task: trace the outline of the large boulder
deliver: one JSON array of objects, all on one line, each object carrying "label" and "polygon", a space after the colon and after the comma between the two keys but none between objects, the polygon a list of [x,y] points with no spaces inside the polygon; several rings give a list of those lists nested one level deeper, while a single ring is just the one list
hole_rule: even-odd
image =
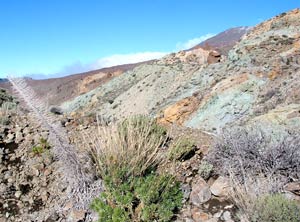
[{"label": "large boulder", "polygon": [[63,114],[63,110],[59,107],[52,106],[52,108],[51,106],[49,111],[54,114],[58,115],[62,115]]},{"label": "large boulder", "polygon": [[188,117],[197,109],[199,104],[199,99],[198,101],[197,97],[192,96],[183,99],[179,101],[165,109],[163,113],[163,117],[160,119],[159,118],[159,122],[164,124],[171,123],[182,124],[186,119]]},{"label": "large boulder", "polygon": [[227,178],[221,176],[211,185],[210,190],[212,194],[219,197],[223,197],[227,196],[230,190],[230,186],[229,181]]},{"label": "large boulder", "polygon": [[211,199],[211,192],[209,186],[203,178],[199,177],[192,185],[192,191],[190,195],[190,201],[193,205],[198,206],[199,206],[204,203],[205,203]]}]

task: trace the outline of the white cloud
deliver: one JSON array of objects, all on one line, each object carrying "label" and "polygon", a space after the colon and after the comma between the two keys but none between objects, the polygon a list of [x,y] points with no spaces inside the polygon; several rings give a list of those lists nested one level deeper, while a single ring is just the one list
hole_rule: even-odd
[{"label": "white cloud", "polygon": [[[125,64],[136,63],[155,59],[159,59],[172,52],[139,52],[135,53],[121,54],[116,54],[100,58],[96,60],[86,64],[79,61],[73,63],[62,67],[60,71],[54,74],[44,74],[32,75],[33,77],[42,78],[58,77],[68,75],[89,71],[102,68]],[[195,38],[189,40],[185,42],[181,42],[177,43],[174,51],[177,51],[191,48],[196,45],[209,38],[213,37],[215,34],[210,33],[205,35]]]},{"label": "white cloud", "polygon": [[117,54],[101,58],[96,61],[97,62],[92,63],[91,67],[92,69],[96,69],[105,67],[109,67],[119,65],[125,64],[136,63],[155,59],[159,59],[169,53],[165,52],[138,52],[140,53],[121,54]]},{"label": "white cloud", "polygon": [[180,42],[176,44],[176,49],[178,50],[182,50],[189,49],[206,40],[207,39],[212,37],[216,35],[214,34],[209,33],[207,34],[206,34],[202,36],[195,38],[189,40],[185,42]]},{"label": "white cloud", "polygon": [[136,63],[155,59],[159,59],[169,53],[165,52],[137,52],[139,53],[121,54],[116,54],[98,59],[95,61],[85,64],[84,64],[79,61],[73,63],[64,67],[56,74],[55,75],[56,77],[61,76],[67,75],[84,72],[102,68],[125,64]]}]

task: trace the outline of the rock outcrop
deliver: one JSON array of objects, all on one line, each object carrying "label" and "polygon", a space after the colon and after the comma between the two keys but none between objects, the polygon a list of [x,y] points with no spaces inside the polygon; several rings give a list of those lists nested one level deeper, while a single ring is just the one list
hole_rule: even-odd
[{"label": "rock outcrop", "polygon": [[[199,87],[198,90],[205,91],[203,98],[198,109],[185,124],[190,127],[201,128],[211,131],[217,130],[240,123],[254,125],[270,131],[280,128],[291,129],[300,124],[300,118],[295,114],[299,108],[299,102],[298,93],[300,81],[300,70],[299,61],[300,57],[299,44],[300,24],[299,26],[300,14],[299,10],[294,10],[271,19],[255,27],[247,34],[242,39],[229,53],[228,60],[214,69],[213,77],[224,76],[215,85],[214,80],[208,89]],[[211,71],[212,67],[205,70],[205,72]]]}]

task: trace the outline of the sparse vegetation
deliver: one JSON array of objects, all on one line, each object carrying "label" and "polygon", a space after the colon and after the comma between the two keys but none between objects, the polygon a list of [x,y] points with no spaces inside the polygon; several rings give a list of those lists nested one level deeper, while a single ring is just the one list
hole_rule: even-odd
[{"label": "sparse vegetation", "polygon": [[195,149],[196,147],[195,143],[192,139],[188,138],[181,138],[171,146],[169,150],[168,156],[170,160],[184,160],[186,159],[195,153]]},{"label": "sparse vegetation", "polygon": [[137,115],[123,121],[118,125],[118,131],[121,137],[125,138],[125,139],[130,137],[128,136],[139,137],[139,135],[141,135],[145,136],[144,141],[153,142],[158,141],[165,142],[167,138],[167,130],[162,126],[158,125],[155,121],[155,120],[143,115]]},{"label": "sparse vegetation", "polygon": [[6,101],[8,102],[3,102],[1,106],[2,109],[7,110],[15,110],[17,108],[17,104],[14,102],[10,102]]},{"label": "sparse vegetation", "polygon": [[205,161],[202,161],[199,167],[199,168],[198,172],[201,177],[206,180],[210,177],[213,171],[213,165],[204,160]]},{"label": "sparse vegetation", "polygon": [[10,123],[10,119],[9,116],[14,113],[16,113],[17,107],[17,103],[12,96],[8,95],[5,89],[0,89],[0,125],[7,125]]},{"label": "sparse vegetation", "polygon": [[250,222],[268,222],[272,221],[281,222],[298,222],[300,217],[300,205],[295,201],[286,198],[281,194],[277,192],[271,192],[272,184],[276,186],[277,181],[271,178],[267,178],[259,176],[253,178],[248,177],[243,184],[235,180],[235,178],[231,177],[233,189],[229,192],[232,199],[235,204],[239,209],[238,215],[239,219],[243,218]]},{"label": "sparse vegetation", "polygon": [[43,153],[44,151],[43,147],[38,145],[37,146],[33,146],[32,148],[32,152],[36,155],[39,155]]},{"label": "sparse vegetation", "polygon": [[[218,174],[224,175],[229,177],[231,181],[233,189],[231,193],[231,197],[234,202],[239,208],[242,213],[251,221],[257,222],[258,221],[299,221],[299,215],[297,220],[294,219],[296,214],[287,216],[287,209],[292,210],[290,207],[294,209],[294,203],[284,199],[283,197],[274,193],[279,192],[283,185],[292,179],[300,179],[300,148],[299,150],[300,143],[299,138],[296,134],[288,136],[281,140],[273,140],[264,133],[256,129],[235,128],[230,131],[223,134],[222,139],[218,141],[207,159],[214,167]],[[262,195],[265,198],[261,199]]]},{"label": "sparse vegetation", "polygon": [[288,180],[290,178],[300,178],[300,136],[295,134],[287,136],[279,141],[273,140],[264,133],[256,129],[251,129],[237,128],[232,130],[229,132],[224,132],[221,140],[217,142],[208,159],[219,172],[217,173],[229,175],[229,171],[233,174],[242,182],[246,176],[267,175],[275,177],[283,182]]},{"label": "sparse vegetation", "polygon": [[94,141],[96,142],[92,148],[92,153],[98,168],[99,173],[103,178],[108,175],[112,175],[112,177],[119,172],[119,169],[127,169],[127,176],[131,175],[138,176],[143,175],[145,171],[158,165],[164,159],[161,151],[160,150],[166,139],[166,131],[161,127],[156,124],[154,120],[144,116],[135,116],[123,121],[123,122],[106,127],[99,127],[99,131]]},{"label": "sparse vegetation", "polygon": [[1,114],[0,119],[0,125],[8,125],[10,122],[9,118],[5,115]]},{"label": "sparse vegetation", "polygon": [[175,211],[181,207],[182,197],[182,193],[179,185],[172,176],[164,174],[158,174],[156,171],[157,166],[163,163],[166,159],[161,149],[167,139],[166,130],[162,127],[156,124],[154,120],[144,116],[136,116],[125,120],[119,124],[102,127],[99,126],[99,133],[95,141],[92,151],[98,169],[99,175],[103,178],[105,186],[105,190],[101,195],[101,197],[94,200],[91,206],[99,215],[99,222],[114,221],[126,222],[129,221],[169,221],[173,218]]},{"label": "sparse vegetation", "polygon": [[50,146],[50,145],[46,139],[42,138],[40,138],[39,144],[35,146],[32,147],[32,152],[36,155],[40,155],[46,151],[49,150]]}]

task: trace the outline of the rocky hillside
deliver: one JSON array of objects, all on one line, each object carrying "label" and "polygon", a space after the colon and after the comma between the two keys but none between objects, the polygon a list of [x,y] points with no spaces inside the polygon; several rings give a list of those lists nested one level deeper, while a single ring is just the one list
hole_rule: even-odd
[{"label": "rocky hillside", "polygon": [[[200,72],[194,77],[198,77],[201,83],[207,74],[213,76],[213,81],[209,83],[204,87],[194,86],[188,87],[184,91],[194,92],[198,91],[202,95],[197,110],[185,121],[184,125],[196,128],[203,128],[210,131],[217,131],[225,127],[242,122],[248,124],[253,124],[266,130],[270,130],[275,129],[280,131],[284,128],[289,131],[299,126],[299,91],[300,75],[299,71],[300,57],[299,51],[300,37],[300,12],[298,9],[277,16],[255,27],[229,52],[228,59],[223,63],[210,66],[204,72]],[[190,86],[195,83],[190,82]]]},{"label": "rocky hillside", "polygon": [[198,49],[188,52],[183,51],[165,56],[161,60],[139,66],[128,72],[85,94],[76,98],[72,101],[66,102],[62,106],[68,113],[81,108],[85,112],[90,111],[94,112],[98,111],[104,114],[103,116],[108,119],[119,118],[141,113],[146,114],[158,109],[162,105],[166,104],[167,101],[178,88],[182,88],[190,79],[194,72],[207,66],[210,56],[212,62],[216,62],[220,60],[220,54],[213,50]]},{"label": "rocky hillside", "polygon": [[[155,80],[158,79],[156,84],[166,84],[165,88],[171,92],[175,90],[168,88],[168,81],[177,76],[178,73],[188,79],[191,72],[213,63],[219,62],[223,59],[229,48],[233,46],[247,30],[246,28],[234,28],[221,33],[203,42],[193,49],[170,54],[157,61],[149,61],[148,64],[142,65],[131,71],[124,73],[124,76],[117,77],[115,81],[111,81],[106,84],[78,97],[73,100],[68,101],[61,105],[68,112],[79,109],[88,105],[85,110],[93,109],[109,101],[111,104],[116,97],[136,84],[141,80],[145,83],[144,78],[151,75]],[[171,77],[168,75],[162,77],[165,81],[160,81],[159,79],[164,72],[174,72]],[[179,82],[183,79],[178,76],[180,80],[177,84],[183,84],[183,82]],[[138,86],[138,88],[145,88],[142,86]],[[139,89],[138,94],[143,91]],[[163,99],[156,96],[158,100]],[[156,86],[156,88],[160,88],[160,86]],[[158,106],[158,104],[154,104],[154,106]],[[104,96],[99,96],[100,94]]]},{"label": "rocky hillside", "polygon": [[[236,30],[238,37],[244,31],[249,31],[235,44],[226,40],[226,32],[222,34],[225,40],[220,39],[220,45],[210,43],[210,47],[197,47],[193,49],[170,54],[161,59],[129,68],[124,72],[118,68],[104,71],[39,82],[37,92],[43,95],[41,87],[48,84],[53,93],[59,92],[53,103],[63,102],[61,106],[65,115],[52,114],[20,84],[21,96],[31,102],[38,119],[16,104],[15,98],[0,90],[0,221],[72,222],[89,221],[166,221],[189,222],[243,222],[256,221],[269,222],[271,218],[279,218],[283,221],[299,221],[300,179],[300,152],[299,148],[300,104],[300,9],[281,14],[250,29],[242,28]],[[85,193],[88,199],[88,206],[77,205]],[[90,181],[79,175],[89,175]],[[79,88],[69,93],[74,86]],[[30,85],[38,82],[29,80]],[[10,80],[18,86],[18,81]],[[230,52],[226,51],[231,43]],[[146,114],[129,118],[137,114]],[[99,200],[99,193],[104,193]]]},{"label": "rocky hillside", "polygon": [[298,9],[280,15],[258,25],[252,29],[229,51],[228,56],[221,56],[216,50],[198,48],[185,52],[173,53],[151,64],[142,65],[114,79],[90,92],[67,103],[63,104],[64,109],[70,112],[82,107],[84,112],[97,112],[103,117],[109,119],[119,119],[134,114],[148,114],[159,117],[161,122],[168,123],[178,123],[190,127],[213,132],[217,132],[234,124],[245,123],[263,128],[270,131],[273,127],[278,131],[294,129],[299,123],[299,63],[299,57],[300,13]]},{"label": "rocky hillside", "polygon": [[[49,141],[49,130],[41,126],[41,123],[37,122],[33,115],[21,107],[17,107],[14,98],[1,89],[0,98],[0,103],[1,107],[0,112],[0,221],[14,222],[21,221],[49,222],[64,221],[83,221],[86,216],[86,211],[76,209],[73,204],[69,199],[67,189],[67,183],[62,180],[63,176],[62,167],[55,154],[53,145]],[[78,139],[78,133],[72,128],[73,136]],[[8,103],[16,106],[4,107],[2,106]],[[80,149],[77,153],[84,153]],[[73,141],[72,136],[70,136],[70,141]],[[3,121],[4,116],[6,121]]]}]

